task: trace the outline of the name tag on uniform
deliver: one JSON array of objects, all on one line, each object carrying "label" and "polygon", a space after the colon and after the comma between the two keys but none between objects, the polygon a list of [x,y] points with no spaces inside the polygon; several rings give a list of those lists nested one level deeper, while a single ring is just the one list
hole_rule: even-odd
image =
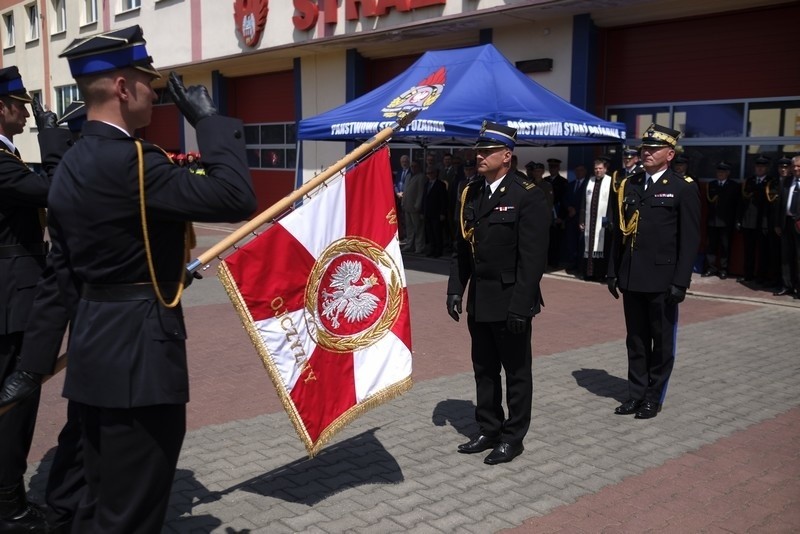
[{"label": "name tag on uniform", "polygon": [[674,198],[674,194],[672,193],[657,193],[659,194],[655,194],[654,197],[659,198]]},{"label": "name tag on uniform", "polygon": [[498,206],[494,208],[494,212],[495,211],[505,212],[513,210],[516,208],[513,206]]}]

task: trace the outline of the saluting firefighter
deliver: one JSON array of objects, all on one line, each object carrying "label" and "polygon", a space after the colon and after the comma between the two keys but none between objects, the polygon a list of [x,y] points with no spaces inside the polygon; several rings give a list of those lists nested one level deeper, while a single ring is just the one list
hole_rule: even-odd
[{"label": "saluting firefighter", "polygon": [[691,280],[692,269],[699,243],[700,202],[698,189],[690,178],[680,176],[669,168],[680,132],[653,123],[644,133],[641,150],[645,171],[635,174],[623,182],[617,194],[617,224],[608,271],[608,289],[615,298],[619,298],[617,287],[622,291],[627,337],[629,399],[615,409],[615,414],[634,414],[639,420],[656,417],[662,406],[668,382],[674,363],[678,313],[678,304],[683,301]]},{"label": "saluting firefighter", "polygon": [[[483,461],[491,465],[511,461],[523,451],[523,440],[530,426],[532,393],[531,349],[532,317],[539,312],[542,301],[539,284],[546,267],[551,214],[550,205],[542,189],[530,181],[509,171],[517,130],[500,124],[484,121],[475,149],[480,178],[469,183],[460,196],[460,234],[451,264],[447,293],[447,312],[457,322],[462,312],[462,296],[468,284],[467,322],[472,340],[471,356],[476,384],[476,419],[480,432],[458,448],[459,452],[469,454],[493,450]],[[501,369],[505,371],[508,413],[506,418],[502,404]]]},{"label": "saluting firefighter", "polygon": [[[31,310],[36,282],[44,267],[47,248],[44,238],[44,211],[53,173],[59,160],[72,144],[69,132],[56,127],[56,114],[45,110],[27,94],[17,66],[0,67],[0,380],[6,379],[15,372]],[[28,455],[32,441],[39,398],[37,393],[23,402],[13,411],[0,416],[0,532],[41,532],[47,528],[43,512],[27,500],[24,481]],[[44,173],[33,172],[26,164],[13,142],[14,136],[22,134],[30,114],[27,109],[28,104],[33,109]]]},{"label": "saluting firefighter", "polygon": [[66,154],[57,168],[49,195],[48,227],[53,245],[48,260],[56,275],[57,285],[41,286],[36,299],[55,299],[52,308],[62,307],[70,323],[69,356],[63,395],[77,407],[86,487],[72,524],[72,532],[159,532],[162,526],[185,430],[185,408],[189,392],[186,358],[186,333],[180,301],[188,255],[189,221],[241,221],[255,210],[256,201],[249,175],[241,120],[219,116],[204,86],[185,88],[174,73],[167,82],[173,101],[195,131],[206,161],[207,174],[201,178],[178,166],[159,148],[131,135],[150,122],[155,92],[150,84],[159,77],[146,50],[141,28],[134,26],[74,41],[63,53],[85,101],[87,116],[80,141]]}]

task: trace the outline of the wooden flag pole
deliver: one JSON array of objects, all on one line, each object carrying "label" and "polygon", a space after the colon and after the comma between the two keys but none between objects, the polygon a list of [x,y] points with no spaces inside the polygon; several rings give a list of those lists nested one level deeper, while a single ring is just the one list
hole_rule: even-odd
[{"label": "wooden flag pole", "polygon": [[382,130],[315,177],[253,218],[221,241],[211,247],[187,265],[187,269],[191,274],[199,269],[265,224],[273,220],[279,215],[290,208],[296,202],[334,175],[361,158],[376,147],[389,140],[397,130],[404,127],[416,117],[420,111],[416,110],[409,113],[397,122]]},{"label": "wooden flag pole", "polygon": [[[65,353],[59,356],[55,364],[54,369],[52,374],[47,376],[43,377],[42,381],[42,385],[60,372],[66,367],[67,363],[67,354]],[[10,404],[0,408],[0,417],[12,408],[18,403],[16,402]]]}]

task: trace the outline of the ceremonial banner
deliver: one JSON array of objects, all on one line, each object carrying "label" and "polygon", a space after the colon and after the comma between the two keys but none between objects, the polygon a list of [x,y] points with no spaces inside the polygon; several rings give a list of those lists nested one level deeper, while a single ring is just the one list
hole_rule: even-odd
[{"label": "ceremonial banner", "polygon": [[336,180],[319,187],[304,204],[227,257],[219,266],[219,276],[256,348],[284,406],[310,456],[315,455],[334,434],[360,414],[411,388],[411,337],[407,289],[397,233],[397,221],[388,149],[384,147]]}]

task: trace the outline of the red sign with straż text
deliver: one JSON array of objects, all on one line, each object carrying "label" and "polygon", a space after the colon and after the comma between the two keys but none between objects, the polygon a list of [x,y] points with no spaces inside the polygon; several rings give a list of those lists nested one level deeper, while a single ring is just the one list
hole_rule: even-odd
[{"label": "red sign with stra\u017c text", "polygon": [[[385,16],[393,9],[399,12],[408,12],[416,9],[438,5],[445,5],[447,0],[342,0],[345,6],[345,20],[354,21],[367,17],[378,17]],[[292,18],[296,30],[307,31],[316,25],[319,19],[320,10],[323,14],[323,23],[328,24],[338,24],[338,6],[339,0],[292,0],[297,13]]]}]

